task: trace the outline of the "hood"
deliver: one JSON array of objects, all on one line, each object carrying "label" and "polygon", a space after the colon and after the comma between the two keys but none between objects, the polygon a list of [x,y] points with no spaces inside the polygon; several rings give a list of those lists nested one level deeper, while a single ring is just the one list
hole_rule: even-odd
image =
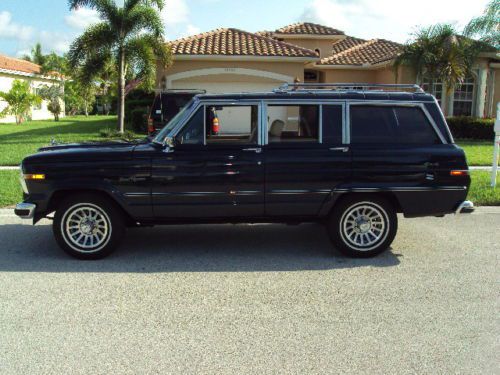
[{"label": "hood", "polygon": [[120,160],[132,158],[133,149],[137,146],[137,143],[119,142],[103,142],[101,143],[85,143],[65,144],[43,147],[39,149],[37,153],[27,157],[23,160],[23,164],[30,163],[71,162],[78,161],[103,161],[120,159]]}]

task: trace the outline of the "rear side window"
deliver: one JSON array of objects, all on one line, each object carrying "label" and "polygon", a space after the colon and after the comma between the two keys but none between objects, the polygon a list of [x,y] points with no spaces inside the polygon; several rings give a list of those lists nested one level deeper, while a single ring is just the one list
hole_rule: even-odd
[{"label": "rear side window", "polygon": [[417,107],[393,106],[350,106],[351,132],[351,143],[375,144],[379,143],[394,144],[433,144],[440,143],[439,138],[421,108]]},{"label": "rear side window", "polygon": [[286,143],[309,142],[319,142],[319,105],[268,105],[267,109],[268,119],[267,127],[269,143]]}]

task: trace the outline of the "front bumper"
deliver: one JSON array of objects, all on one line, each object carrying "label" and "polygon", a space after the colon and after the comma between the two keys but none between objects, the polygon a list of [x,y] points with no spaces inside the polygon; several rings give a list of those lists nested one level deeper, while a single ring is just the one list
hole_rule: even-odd
[{"label": "front bumper", "polygon": [[458,206],[455,212],[455,214],[457,214],[472,213],[475,209],[473,202],[469,201],[464,201]]},{"label": "front bumper", "polygon": [[15,208],[14,213],[19,217],[23,219],[34,219],[36,204],[22,202],[24,203],[18,203]]}]

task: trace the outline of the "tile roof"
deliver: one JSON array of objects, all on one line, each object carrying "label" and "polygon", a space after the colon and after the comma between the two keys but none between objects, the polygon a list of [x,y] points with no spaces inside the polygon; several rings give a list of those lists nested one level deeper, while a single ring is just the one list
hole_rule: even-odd
[{"label": "tile roof", "polygon": [[35,74],[40,74],[41,68],[39,65],[23,60],[10,57],[4,55],[0,55],[0,69],[4,69],[26,73]]},{"label": "tile roof", "polygon": [[382,39],[374,39],[367,41],[360,39],[348,37],[348,38],[333,45],[333,55],[322,59],[317,65],[352,65],[356,66],[367,65],[372,65],[393,59],[401,49],[401,44]]},{"label": "tile roof", "polygon": [[304,35],[344,35],[344,32],[333,28],[317,24],[308,22],[304,22],[302,23],[297,23],[286,26],[275,30],[276,34]]},{"label": "tile roof", "polygon": [[244,31],[232,28],[218,29],[212,31],[199,34],[170,42],[173,54],[178,55],[217,55],[230,56],[287,57],[306,57],[317,58],[316,52],[305,48],[279,41],[265,36]]}]

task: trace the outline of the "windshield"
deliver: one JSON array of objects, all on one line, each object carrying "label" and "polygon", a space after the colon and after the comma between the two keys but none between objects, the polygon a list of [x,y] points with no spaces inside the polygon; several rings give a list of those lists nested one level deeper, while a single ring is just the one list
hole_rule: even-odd
[{"label": "windshield", "polygon": [[195,101],[191,100],[188,104],[181,109],[165,126],[157,135],[152,141],[159,143],[163,143],[165,139],[184,117],[185,113],[189,112],[193,108]]}]

